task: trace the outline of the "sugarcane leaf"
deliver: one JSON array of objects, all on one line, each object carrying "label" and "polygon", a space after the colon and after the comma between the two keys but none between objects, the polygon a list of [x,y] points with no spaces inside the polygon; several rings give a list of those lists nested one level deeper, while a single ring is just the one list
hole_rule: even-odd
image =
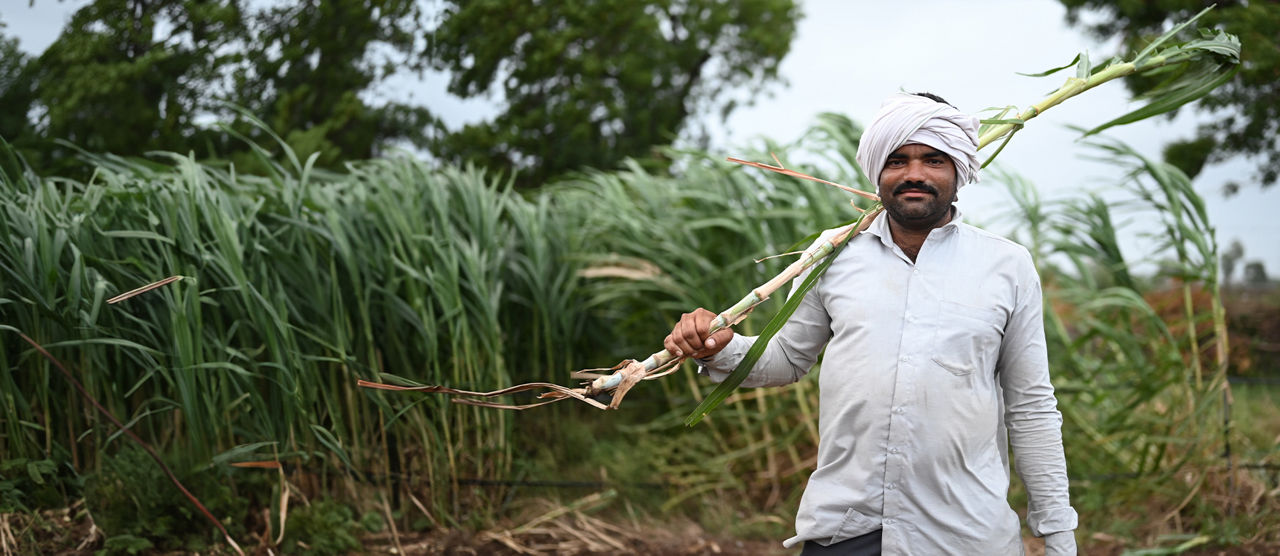
[{"label": "sugarcane leaf", "polygon": [[1081,58],[1081,54],[1077,54],[1072,61],[1065,65],[1047,70],[1039,73],[1028,73],[1014,72],[1020,75],[1031,77],[1043,77],[1074,66]]},{"label": "sugarcane leaf", "polygon": [[1215,78],[1222,72],[1222,66],[1217,64],[1180,63],[1146,71],[1146,75],[1153,76],[1165,73],[1171,74],[1154,87],[1137,97],[1141,99],[1152,99],[1174,94],[1197,87],[1207,80]]},{"label": "sugarcane leaf", "polygon": [[1077,71],[1077,78],[1086,79],[1092,74],[1092,67],[1087,51],[1078,55],[1079,61],[1076,67]]},{"label": "sugarcane leaf", "polygon": [[1139,53],[1133,60],[1134,64],[1139,64],[1148,56],[1163,44],[1211,10],[1213,6],[1210,6],[1201,11],[1196,15],[1188,20],[1174,27],[1156,39]]},{"label": "sugarcane leaf", "polygon": [[981,120],[978,132],[980,136],[986,132],[991,127],[995,125],[1008,124],[1018,125],[1025,122],[1019,119],[1009,119],[1005,118],[1006,115],[1016,110],[1016,106],[1010,105],[1001,108],[991,107],[983,111],[992,111],[999,110],[999,112],[990,118]]},{"label": "sugarcane leaf", "polygon": [[1018,125],[1022,125],[1026,123],[1026,119],[1015,118],[1010,119],[987,119],[981,120],[981,124],[988,124],[999,125],[1003,124]]},{"label": "sugarcane leaf", "polygon": [[310,427],[317,440],[325,447],[338,456],[348,469],[361,478],[362,475],[359,470],[354,466],[345,449],[341,446],[341,442],[327,429],[319,425],[312,424]]},{"label": "sugarcane leaf", "polygon": [[980,169],[985,169],[1000,153],[1005,147],[1011,139],[1022,127],[1016,127],[1006,135],[1005,135],[1003,140],[994,153],[983,162]]},{"label": "sugarcane leaf", "polygon": [[1225,56],[1234,61],[1238,61],[1241,47],[1238,37],[1220,30],[1216,31],[1205,29],[1201,29],[1202,38],[1190,41],[1180,46],[1181,50],[1202,50]]},{"label": "sugarcane leaf", "polygon": [[742,221],[730,218],[720,217],[706,217],[695,220],[693,220],[686,224],[686,230],[695,231],[711,228],[721,228],[728,231],[735,232],[741,231],[743,227]]},{"label": "sugarcane leaf", "polygon": [[378,375],[379,379],[388,383],[401,386],[417,387],[426,386],[426,384],[393,374],[384,372],[379,372]]},{"label": "sugarcane leaf", "polygon": [[106,338],[90,338],[71,340],[67,340],[42,344],[46,348],[54,348],[70,346],[101,345],[113,346],[137,350],[152,355],[162,355],[161,351],[132,341],[118,338],[104,337]]},{"label": "sugarcane leaf", "polygon": [[150,231],[140,230],[101,230],[100,235],[107,237],[129,239],[145,239],[154,240],[173,245],[174,241],[170,238]]},{"label": "sugarcane leaf", "polygon": [[212,457],[210,465],[213,466],[226,464],[244,457],[253,454],[263,447],[277,445],[277,441],[263,441],[255,443],[239,445]]},{"label": "sugarcane leaf", "polygon": [[1169,112],[1186,104],[1202,97],[1232,78],[1238,70],[1238,66],[1234,66],[1230,71],[1223,73],[1212,79],[1202,81],[1193,86],[1185,87],[1158,97],[1143,107],[1098,126],[1086,132],[1085,136],[1093,135],[1109,128],[1138,121]]}]

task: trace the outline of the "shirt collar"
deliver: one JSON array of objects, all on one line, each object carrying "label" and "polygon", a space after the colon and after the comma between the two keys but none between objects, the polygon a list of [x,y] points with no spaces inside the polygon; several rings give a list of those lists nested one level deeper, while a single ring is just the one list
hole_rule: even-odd
[{"label": "shirt collar", "polygon": [[[894,246],[891,233],[889,226],[889,217],[886,211],[881,216],[876,218],[864,232],[865,233],[878,237],[884,245],[891,248]],[[938,228],[930,233],[931,237],[934,233],[943,234],[949,234],[955,231],[963,221],[963,217],[962,212],[959,207],[952,205],[953,211],[951,220],[946,224]]]}]

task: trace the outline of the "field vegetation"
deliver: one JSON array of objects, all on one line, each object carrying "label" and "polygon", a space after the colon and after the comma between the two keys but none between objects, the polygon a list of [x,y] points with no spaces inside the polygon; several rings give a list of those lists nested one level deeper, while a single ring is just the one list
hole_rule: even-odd
[{"label": "field vegetation", "polygon": [[[79,545],[93,535],[68,538],[54,519],[91,520],[99,532],[86,546],[120,552],[184,550],[230,552],[219,534],[143,454],[19,334],[25,334],[65,365],[93,398],[145,440],[242,545],[293,553],[341,553],[427,538],[525,548],[556,539],[583,550],[598,547],[547,525],[609,532],[619,542],[645,542],[642,524],[694,524],[723,537],[765,543],[784,539],[816,451],[816,382],[810,379],[782,389],[740,391],[700,425],[686,429],[682,419],[712,386],[689,369],[636,387],[618,412],[568,403],[515,413],[448,403],[444,397],[357,389],[357,379],[487,390],[533,380],[569,384],[568,372],[653,352],[680,313],[696,306],[719,307],[776,274],[790,259],[772,258],[812,233],[850,219],[849,196],[835,189],[727,164],[706,153],[665,151],[660,173],[639,160],[618,171],[577,173],[534,191],[515,190],[509,176],[395,155],[322,171],[281,145],[256,146],[263,176],[174,154],[132,159],[81,153],[93,176],[86,181],[38,175],[10,150],[0,153],[0,432],[0,536],[19,553]],[[1215,546],[1274,546],[1280,539],[1273,460],[1280,428],[1271,390],[1230,388],[1235,350],[1218,269],[1218,247],[1200,198],[1181,171],[1104,140],[1095,147],[1120,169],[1119,196],[1082,195],[1061,203],[1044,203],[1020,177],[997,173],[980,187],[1008,186],[1011,212],[993,226],[1031,248],[1045,277],[1047,327],[1083,548],[1103,553],[1142,548],[1164,553]],[[801,170],[866,189],[852,162],[861,130],[844,117],[826,115],[797,145],[765,147]],[[1119,248],[1122,220],[1160,223],[1161,251],[1140,259],[1126,258]],[[175,274],[184,279],[113,305],[107,298]],[[738,328],[750,335],[781,305],[775,299]],[[1275,362],[1256,352],[1251,376],[1265,375]]]}]

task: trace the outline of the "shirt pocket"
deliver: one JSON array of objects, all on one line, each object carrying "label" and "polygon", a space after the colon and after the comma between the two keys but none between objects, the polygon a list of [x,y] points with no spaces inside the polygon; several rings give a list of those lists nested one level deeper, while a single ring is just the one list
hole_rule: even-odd
[{"label": "shirt pocket", "polygon": [[932,360],[936,365],[957,376],[967,376],[980,369],[993,371],[1006,323],[1006,316],[996,309],[975,307],[942,299],[938,318]]}]

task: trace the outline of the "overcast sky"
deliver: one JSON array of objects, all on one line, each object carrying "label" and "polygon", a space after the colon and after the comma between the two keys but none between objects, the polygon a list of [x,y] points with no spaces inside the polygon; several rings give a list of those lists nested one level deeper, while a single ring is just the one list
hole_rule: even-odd
[{"label": "overcast sky", "polygon": [[[729,156],[740,154],[764,136],[783,142],[796,140],[821,112],[841,112],[862,123],[868,122],[884,98],[899,90],[936,92],[964,111],[977,112],[992,106],[1029,106],[1061,84],[1067,72],[1043,78],[1018,76],[1064,65],[1082,50],[1100,62],[1115,51],[1115,42],[1101,43],[1066,25],[1064,8],[1055,0],[986,0],[979,2],[920,0],[911,3],[837,0],[801,0],[804,15],[791,51],[780,66],[785,83],[775,85],[751,107],[738,109],[724,125],[713,123],[713,150]],[[998,163],[1035,183],[1044,198],[1062,198],[1083,191],[1109,192],[1116,188],[1115,168],[1084,159],[1098,152],[1076,142],[1077,135],[1064,127],[1069,124],[1092,127],[1133,109],[1122,83],[1112,83],[1083,94],[1033,120],[1001,153]],[[1209,167],[1194,181],[1207,204],[1222,250],[1237,238],[1245,245],[1245,261],[1262,260],[1272,278],[1280,275],[1280,219],[1271,216],[1280,205],[1280,187],[1263,190],[1249,181],[1253,166],[1243,159]],[[24,50],[37,54],[55,39],[66,19],[85,0],[55,1],[0,0],[0,19],[8,25],[5,34],[18,37]],[[461,101],[447,95],[443,76],[435,74],[423,81],[403,79],[386,84],[372,98],[395,98],[425,104],[452,126],[483,119],[494,112],[490,101]],[[1163,145],[1171,139],[1192,137],[1197,124],[1210,117],[1185,108],[1175,120],[1149,120],[1109,130],[1105,135],[1122,140],[1147,156],[1158,158]],[[1009,232],[998,216],[1009,204],[1002,188],[990,180],[963,188],[959,205],[970,219],[998,232]],[[1136,221],[1123,228],[1127,258],[1141,258],[1143,243],[1137,236],[1153,230]],[[1226,199],[1218,191],[1223,183],[1234,180],[1244,185],[1241,193]]]}]

